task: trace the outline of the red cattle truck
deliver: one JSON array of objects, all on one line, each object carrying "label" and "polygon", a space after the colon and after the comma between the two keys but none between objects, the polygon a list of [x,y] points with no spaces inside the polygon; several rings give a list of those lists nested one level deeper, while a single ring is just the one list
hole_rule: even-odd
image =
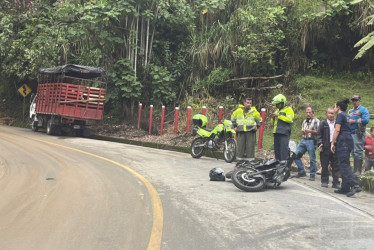
[{"label": "red cattle truck", "polygon": [[96,121],[102,120],[103,116],[106,91],[106,84],[105,80],[106,71],[100,68],[70,64],[51,68],[41,68],[39,72],[37,94],[31,98],[30,114],[32,131],[36,131],[40,128],[45,128],[48,135],[70,134],[87,137],[90,135],[90,125]]}]

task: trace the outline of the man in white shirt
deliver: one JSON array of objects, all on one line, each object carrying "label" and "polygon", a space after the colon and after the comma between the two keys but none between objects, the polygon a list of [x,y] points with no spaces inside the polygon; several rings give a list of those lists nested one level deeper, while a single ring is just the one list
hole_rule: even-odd
[{"label": "man in white shirt", "polygon": [[295,177],[305,177],[306,175],[305,169],[303,163],[300,158],[307,152],[308,152],[310,160],[310,176],[309,180],[314,181],[316,172],[316,158],[315,154],[316,148],[316,139],[318,131],[319,124],[319,120],[314,116],[314,112],[312,107],[306,107],[306,118],[302,124],[302,131],[303,137],[297,147],[296,152],[296,157],[295,162],[298,168],[298,175]]},{"label": "man in white shirt", "polygon": [[331,151],[331,143],[335,127],[334,108],[327,108],[326,113],[326,119],[321,121],[318,129],[317,142],[318,150],[320,153],[320,160],[322,169],[321,176],[321,186],[327,188],[329,183],[329,163],[331,166],[333,181],[332,187],[338,189],[340,188],[339,175],[339,170],[337,158],[337,154],[333,154]]}]

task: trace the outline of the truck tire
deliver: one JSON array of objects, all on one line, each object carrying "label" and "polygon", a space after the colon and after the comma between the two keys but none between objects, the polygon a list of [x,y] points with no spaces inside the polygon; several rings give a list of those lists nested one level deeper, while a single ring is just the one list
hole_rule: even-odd
[{"label": "truck tire", "polygon": [[32,117],[31,127],[32,131],[37,132],[39,128],[38,126],[38,122],[39,121],[35,120],[35,116]]},{"label": "truck tire", "polygon": [[52,125],[53,127],[53,131],[54,135],[56,135],[61,136],[62,134],[62,130],[60,125]]},{"label": "truck tire", "polygon": [[91,133],[91,128],[89,127],[84,127],[82,130],[82,136],[86,138],[90,137]]},{"label": "truck tire", "polygon": [[49,119],[47,123],[46,132],[48,135],[53,135],[54,133],[54,125],[52,123],[52,119]]}]

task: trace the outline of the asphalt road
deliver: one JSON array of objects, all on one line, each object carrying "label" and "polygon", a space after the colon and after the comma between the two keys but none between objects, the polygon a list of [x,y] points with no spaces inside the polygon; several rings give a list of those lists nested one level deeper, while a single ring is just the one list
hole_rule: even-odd
[{"label": "asphalt road", "polygon": [[270,189],[256,193],[247,193],[238,189],[230,182],[210,182],[208,175],[211,168],[220,167],[229,172],[235,165],[209,158],[194,159],[188,154],[89,139],[49,136],[42,132],[35,133],[30,130],[0,126],[0,249],[194,249],[372,249],[374,244],[374,195],[363,192],[352,198],[334,194],[331,188],[321,188],[319,180],[312,182],[306,179],[291,179],[276,189]]}]

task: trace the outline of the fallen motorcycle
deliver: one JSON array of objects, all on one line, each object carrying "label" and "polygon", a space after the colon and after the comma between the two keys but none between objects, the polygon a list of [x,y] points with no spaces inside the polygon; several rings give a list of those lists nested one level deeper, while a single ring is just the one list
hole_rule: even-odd
[{"label": "fallen motorcycle", "polygon": [[296,143],[290,140],[289,147],[289,156],[288,160],[280,161],[273,159],[266,159],[262,161],[257,162],[253,161],[241,161],[236,165],[231,177],[233,184],[238,188],[244,191],[249,192],[255,192],[263,190],[266,186],[269,183],[273,184],[273,188],[278,187],[281,183],[286,181],[290,176],[291,165],[296,157],[295,153],[296,149]]},{"label": "fallen motorcycle", "polygon": [[[192,135],[200,135],[192,141],[190,148],[190,153],[193,158],[200,158],[206,150],[210,150],[214,153],[216,151],[223,151],[224,160],[229,163],[235,160],[236,154],[236,142],[234,138],[236,133],[234,129],[232,129],[232,122],[229,120],[218,120],[218,125],[214,129],[210,129],[206,128],[207,122],[207,117],[201,114],[193,115],[193,121],[194,127],[192,131]],[[217,111],[213,113],[217,115]]]}]

